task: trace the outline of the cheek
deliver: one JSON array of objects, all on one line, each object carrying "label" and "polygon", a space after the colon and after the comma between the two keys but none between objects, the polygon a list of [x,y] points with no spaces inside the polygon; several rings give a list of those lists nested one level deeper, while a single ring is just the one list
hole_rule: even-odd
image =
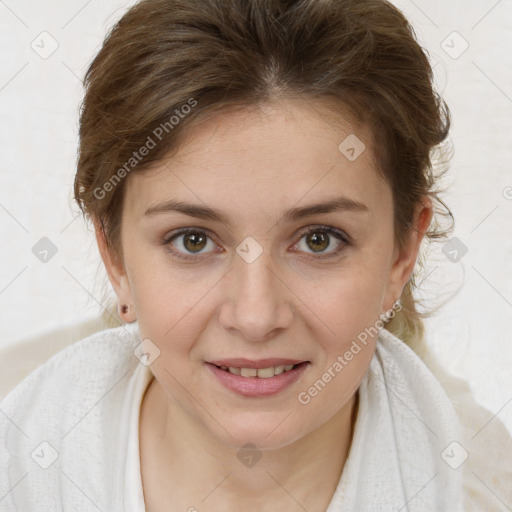
[{"label": "cheek", "polygon": [[382,312],[382,298],[384,294],[385,276],[381,270],[361,266],[331,280],[328,288],[324,288],[324,292],[308,302],[312,309],[326,323],[329,332],[333,335],[335,348],[357,336],[361,331],[375,324]]},{"label": "cheek", "polygon": [[130,282],[132,297],[136,307],[139,326],[143,335],[143,329],[157,338],[164,338],[172,333],[172,329],[180,327],[180,333],[188,317],[200,302],[206,291],[215,284],[212,275],[203,274],[199,275],[197,271],[179,268],[168,260],[162,247],[155,250],[144,250],[133,247],[126,265],[130,270]]},{"label": "cheek", "polygon": [[189,330],[198,327],[198,323],[193,321],[200,313],[200,305],[204,290],[200,291],[199,287],[177,286],[176,281],[166,280],[154,280],[148,279],[142,284],[138,283],[135,300],[137,307],[137,318],[142,335],[160,341],[157,343],[168,343],[171,339],[173,343],[173,350],[179,350],[181,346],[186,345],[189,337],[195,334]]},{"label": "cheek", "polygon": [[382,278],[375,274],[366,273],[350,275],[332,284],[320,301],[315,301],[314,309],[328,327],[327,336],[319,336],[315,341],[322,344],[323,356],[319,360],[314,376],[303,388],[297,398],[301,407],[320,424],[337,412],[355,393],[370,364],[374,352],[380,325],[379,318],[381,312]]},{"label": "cheek", "polygon": [[166,383],[166,388],[177,402],[181,401],[182,385],[193,382],[195,378],[194,372],[198,371],[197,361],[201,360],[204,355],[197,347],[203,331],[207,327],[214,312],[212,298],[214,294],[213,289],[218,279],[197,277],[183,272],[179,273],[175,270],[163,265],[163,269],[154,267],[138,274],[134,280],[134,300],[136,304],[139,329],[142,338],[151,340],[159,349],[159,356],[152,366],[152,371],[159,380]]}]

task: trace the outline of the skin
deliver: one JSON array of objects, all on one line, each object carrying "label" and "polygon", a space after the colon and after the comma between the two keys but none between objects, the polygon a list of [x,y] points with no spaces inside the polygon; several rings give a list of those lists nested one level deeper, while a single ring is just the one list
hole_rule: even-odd
[{"label": "skin", "polygon": [[[112,255],[98,226],[96,230],[98,245],[110,279],[120,302],[133,306],[124,320],[138,320],[142,339],[149,338],[162,352],[150,367],[155,377],[143,397],[140,421],[141,467],[147,511],[174,510],[293,510],[324,511],[331,500],[349,452],[357,410],[357,390],[374,354],[376,339],[371,337],[365,347],[306,406],[298,401],[298,394],[308,389],[347,350],[358,334],[376,323],[380,314],[391,308],[411,276],[421,241],[432,218],[432,205],[426,196],[416,208],[415,225],[402,249],[394,246],[392,191],[376,170],[369,131],[339,115],[333,122],[328,104],[288,98],[259,109],[219,114],[194,127],[181,150],[153,170],[128,176],[121,228],[122,261]],[[227,357],[289,357],[311,362],[299,380],[276,395],[263,398],[245,398],[222,387],[204,362]],[[291,222],[281,218],[288,209],[326,201],[342,195],[363,203],[368,210],[319,213]],[[224,212],[229,223],[197,218],[173,211],[144,216],[146,209],[170,199],[182,200]],[[337,228],[350,237],[351,245],[345,245],[332,233],[320,251],[302,232],[310,226]],[[210,237],[194,254],[183,235],[166,244],[165,235],[185,226],[205,230]],[[355,161],[349,161],[338,149],[339,143],[354,132],[367,148]],[[249,264],[235,250],[247,236],[254,237],[264,252]],[[256,445],[263,457],[251,468],[242,464],[236,454],[248,441]],[[188,262],[171,257],[172,250],[193,258]]]}]

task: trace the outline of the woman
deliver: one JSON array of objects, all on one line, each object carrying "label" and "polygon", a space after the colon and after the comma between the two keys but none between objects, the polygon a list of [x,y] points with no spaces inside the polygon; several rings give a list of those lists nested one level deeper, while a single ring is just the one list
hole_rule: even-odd
[{"label": "woman", "polygon": [[80,124],[80,146],[74,198],[93,223],[98,246],[126,326],[103,331],[70,346],[30,375],[2,403],[2,460],[8,460],[0,475],[5,510],[95,510],[164,511],[299,510],[316,511],[461,510],[495,500],[491,494],[478,498],[467,478],[469,449],[454,395],[450,397],[419,356],[428,359],[414,297],[414,272],[422,241],[446,235],[437,219],[445,207],[437,194],[434,155],[449,133],[449,109],[432,88],[432,69],[407,20],[396,8],[382,0],[343,1],[145,0],[132,7],[112,30],[87,72]]}]

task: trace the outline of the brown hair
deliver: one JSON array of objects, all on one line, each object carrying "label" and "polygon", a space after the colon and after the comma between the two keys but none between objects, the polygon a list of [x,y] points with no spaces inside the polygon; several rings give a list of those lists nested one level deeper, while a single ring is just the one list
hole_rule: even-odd
[{"label": "brown hair", "polygon": [[[206,116],[228,109],[258,106],[275,99],[297,96],[332,101],[338,109],[370,127],[374,139],[370,142],[382,175],[393,189],[396,245],[400,246],[412,224],[414,209],[421,196],[428,195],[433,201],[435,215],[426,237],[430,239],[445,237],[453,226],[443,230],[438,220],[440,215],[454,220],[434,187],[444,170],[434,163],[435,156],[445,156],[441,143],[447,138],[450,126],[449,108],[435,91],[432,70],[425,52],[416,40],[414,30],[402,13],[386,0],[144,0],[131,7],[109,33],[85,75],[84,83],[86,91],[81,110],[78,166],[74,187],[75,198],[83,212],[101,225],[113,254],[122,257],[119,233],[124,184],[129,172],[142,172],[179,148],[187,131]],[[413,274],[402,295],[403,309],[385,326],[412,346],[423,336],[422,318],[429,314],[419,312],[413,293],[415,278]],[[150,146],[150,138],[155,144],[140,162],[133,160],[134,151]]]}]

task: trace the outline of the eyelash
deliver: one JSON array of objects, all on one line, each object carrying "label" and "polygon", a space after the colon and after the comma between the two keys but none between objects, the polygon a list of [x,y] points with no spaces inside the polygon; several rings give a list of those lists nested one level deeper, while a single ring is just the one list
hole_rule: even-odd
[{"label": "eyelash", "polygon": [[[297,245],[300,241],[304,237],[311,233],[319,232],[334,236],[336,238],[340,241],[340,245],[333,251],[326,254],[319,253],[314,259],[324,259],[334,257],[353,244],[350,239],[344,232],[329,226],[312,226],[300,233],[299,242],[293,245]],[[196,228],[185,228],[170,233],[163,239],[162,244],[164,245],[168,245],[174,240],[182,236],[193,233],[196,234],[203,234],[212,239],[209,231],[204,229]],[[183,253],[170,249],[168,251],[173,258],[189,261],[198,261],[198,256],[185,256]]]}]

